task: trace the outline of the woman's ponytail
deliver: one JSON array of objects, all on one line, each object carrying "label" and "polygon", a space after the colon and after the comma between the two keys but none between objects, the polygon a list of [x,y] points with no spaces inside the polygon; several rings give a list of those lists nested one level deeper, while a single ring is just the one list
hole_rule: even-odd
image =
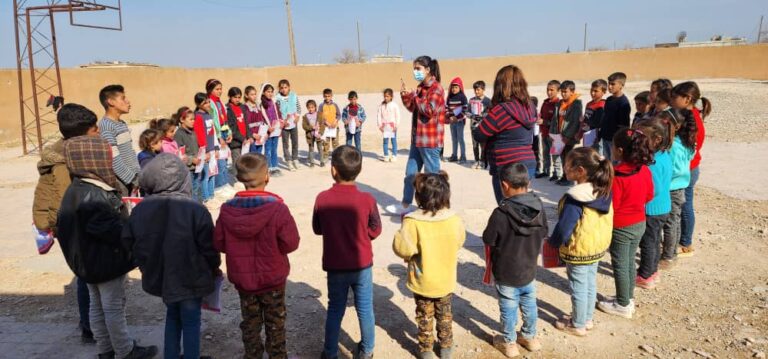
[{"label": "woman's ponytail", "polygon": [[701,112],[702,119],[708,117],[710,114],[712,110],[712,106],[710,101],[705,97],[701,97],[700,99],[702,103],[702,108],[700,112]]},{"label": "woman's ponytail", "polygon": [[430,67],[430,71],[433,75],[435,78],[437,82],[441,82],[441,78],[439,64],[437,59],[432,59],[429,66]]}]

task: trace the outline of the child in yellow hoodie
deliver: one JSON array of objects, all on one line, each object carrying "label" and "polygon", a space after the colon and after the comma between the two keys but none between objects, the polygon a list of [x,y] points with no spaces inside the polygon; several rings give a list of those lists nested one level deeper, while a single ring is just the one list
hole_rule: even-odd
[{"label": "child in yellow hoodie", "polygon": [[413,292],[416,303],[416,319],[418,330],[419,351],[421,358],[433,358],[432,350],[434,341],[433,330],[433,320],[437,318],[437,331],[440,347],[440,359],[450,358],[452,354],[452,320],[451,301],[457,278],[457,253],[464,243],[466,235],[463,221],[450,210],[450,187],[447,173],[443,171],[436,174],[418,174],[414,180],[415,194],[418,210],[405,215],[401,228],[395,235],[393,246],[394,253],[408,262],[408,278],[407,287]]}]

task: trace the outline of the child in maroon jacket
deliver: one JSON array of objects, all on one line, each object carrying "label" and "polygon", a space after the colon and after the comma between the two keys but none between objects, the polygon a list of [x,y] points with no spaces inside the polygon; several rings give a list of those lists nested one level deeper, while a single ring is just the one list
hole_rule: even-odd
[{"label": "child in maroon jacket", "polygon": [[246,358],[261,358],[265,348],[262,344],[260,334],[263,326],[266,334],[266,350],[270,358],[283,358],[287,357],[285,323],[286,319],[285,286],[290,267],[287,254],[297,250],[299,242],[299,233],[295,222],[288,208],[280,197],[264,190],[269,181],[266,158],[260,154],[249,153],[240,157],[236,163],[237,179],[245,185],[246,190],[239,192],[222,206],[214,231],[214,245],[217,250],[226,254],[227,276],[239,291],[243,321],[241,326]]},{"label": "child in maroon jacket", "polygon": [[353,147],[346,145],[337,148],[332,152],[331,170],[335,183],[332,188],[317,195],[312,221],[314,233],[323,236],[323,250],[322,265],[327,274],[329,304],[325,328],[325,342],[322,358],[336,358],[338,354],[338,345],[340,329],[346,306],[349,288],[354,292],[355,306],[360,324],[362,338],[357,349],[356,358],[372,358],[375,338],[375,321],[373,309],[373,294],[372,271],[373,257],[371,241],[379,236],[382,230],[381,222],[375,198],[371,194],[359,191],[354,181],[362,169],[362,154]]}]

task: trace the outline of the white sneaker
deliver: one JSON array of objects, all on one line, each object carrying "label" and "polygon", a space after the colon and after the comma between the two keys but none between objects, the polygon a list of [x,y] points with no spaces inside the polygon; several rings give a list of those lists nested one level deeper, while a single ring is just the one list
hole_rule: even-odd
[{"label": "white sneaker", "polygon": [[402,204],[392,204],[385,207],[384,210],[388,213],[392,215],[402,215],[411,212],[416,207],[410,206],[409,206],[405,208],[402,207]]},{"label": "white sneaker", "polygon": [[608,314],[619,316],[628,319],[632,319],[635,309],[634,301],[631,300],[627,306],[622,306],[617,303],[614,299],[610,301],[602,301],[598,302],[597,308],[602,311]]},{"label": "white sneaker", "polygon": [[397,155],[391,155],[390,158],[390,162],[396,162],[397,158]]}]

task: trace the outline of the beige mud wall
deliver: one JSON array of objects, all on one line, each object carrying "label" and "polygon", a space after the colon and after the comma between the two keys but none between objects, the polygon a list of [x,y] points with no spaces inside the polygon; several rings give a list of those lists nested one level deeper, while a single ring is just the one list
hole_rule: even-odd
[{"label": "beige mud wall", "polygon": [[[203,90],[206,79],[216,78],[224,82],[225,90],[230,86],[258,85],[266,80],[275,84],[279,79],[288,78],[299,94],[319,94],[325,86],[334,89],[336,94],[344,94],[353,88],[361,93],[376,92],[388,87],[398,90],[401,77],[412,87],[411,63],[385,63],[381,64],[363,64],[257,68],[197,69],[169,68],[62,69],[63,90],[66,101],[84,104],[100,114],[102,110],[97,98],[99,89],[108,84],[117,83],[124,85],[133,107],[128,119],[137,120],[168,115],[182,105],[192,106],[193,93]],[[443,83],[456,76],[461,76],[466,87],[471,87],[472,82],[481,79],[485,80],[491,89],[495,72],[504,65],[514,64],[522,68],[530,84],[541,84],[553,78],[587,81],[605,77],[613,71],[625,71],[631,81],[667,77],[676,79],[695,78],[738,78],[760,80],[768,80],[768,44],[729,47],[650,49],[579,53],[478,58],[440,61]],[[2,69],[0,76],[0,142],[18,141],[20,134],[20,120],[16,70]],[[26,82],[28,75],[26,70],[23,74]]]}]

